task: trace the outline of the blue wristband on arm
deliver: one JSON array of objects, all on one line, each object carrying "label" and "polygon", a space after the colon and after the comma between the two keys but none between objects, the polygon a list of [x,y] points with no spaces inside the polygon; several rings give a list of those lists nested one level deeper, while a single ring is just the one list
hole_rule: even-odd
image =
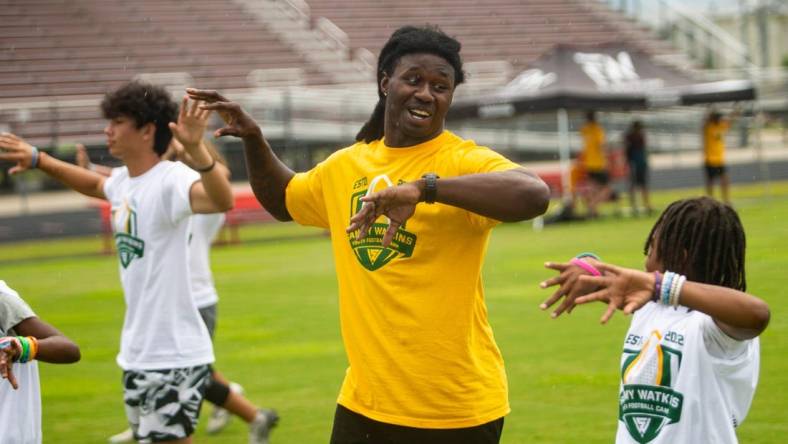
[{"label": "blue wristband on arm", "polygon": [[33,146],[32,145],[31,156],[31,164],[30,168],[33,169],[37,168],[39,160],[39,151],[37,147]]}]

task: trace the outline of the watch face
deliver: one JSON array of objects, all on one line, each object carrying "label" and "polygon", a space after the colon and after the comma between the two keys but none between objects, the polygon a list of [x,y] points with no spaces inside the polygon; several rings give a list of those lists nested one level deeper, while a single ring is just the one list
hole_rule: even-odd
[{"label": "watch face", "polygon": [[428,173],[421,177],[425,180],[424,199],[425,203],[434,203],[435,201],[437,190],[437,179],[440,177],[434,173]]}]

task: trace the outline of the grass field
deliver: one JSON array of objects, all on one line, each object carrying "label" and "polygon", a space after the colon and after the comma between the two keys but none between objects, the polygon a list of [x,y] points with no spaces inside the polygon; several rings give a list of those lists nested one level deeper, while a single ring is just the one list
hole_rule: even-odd
[{"label": "grass field", "polygon": [[[552,274],[541,267],[545,260],[565,260],[580,251],[594,251],[610,262],[642,268],[642,244],[654,218],[605,218],[596,221],[550,226],[538,233],[527,223],[501,225],[494,231],[484,271],[489,312],[496,337],[507,364],[512,412],[507,418],[502,443],[611,443],[616,425],[619,352],[628,320],[618,313],[606,327],[598,324],[603,305],[579,308],[570,316],[554,320],[536,307],[549,294],[537,287],[539,282]],[[249,227],[241,236],[256,242],[213,248],[213,267],[221,299],[216,347],[217,367],[233,380],[242,383],[253,402],[278,408],[283,421],[273,435],[273,443],[327,443],[337,395],[346,364],[338,327],[337,292],[328,238],[311,229],[284,224]],[[41,317],[60,328],[82,347],[82,362],[69,366],[42,365],[45,443],[100,443],[126,426],[122,403],[119,369],[114,362],[124,310],[115,257],[87,254],[101,250],[99,238],[38,243],[0,245],[0,278],[21,293]],[[788,436],[787,401],[780,391],[788,385],[788,302],[783,295],[788,284],[788,183],[773,184],[767,196],[763,185],[734,188],[734,203],[742,217],[748,236],[748,290],[766,300],[772,308],[772,323],[762,337],[761,381],[749,416],[738,432],[742,443],[780,443]],[[206,436],[201,423],[196,442],[245,443],[246,428],[237,420],[222,435]],[[659,209],[675,198],[698,194],[699,189],[656,194],[655,200]]]}]

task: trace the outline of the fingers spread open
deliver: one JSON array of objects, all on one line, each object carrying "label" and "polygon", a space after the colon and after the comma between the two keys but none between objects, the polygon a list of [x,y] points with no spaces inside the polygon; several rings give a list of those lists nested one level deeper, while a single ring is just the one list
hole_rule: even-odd
[{"label": "fingers spread open", "polygon": [[566,311],[571,312],[570,308],[572,308],[575,304],[575,299],[566,294],[563,300],[559,306],[551,315],[554,318],[558,317]]},{"label": "fingers spread open", "polygon": [[360,233],[359,239],[363,238],[366,234],[366,231],[363,230],[364,226],[369,224],[368,220],[371,219],[374,221],[374,206],[375,208],[374,202],[362,206],[362,207],[356,214],[351,217],[349,225],[346,230],[349,233],[361,229],[362,233]]}]

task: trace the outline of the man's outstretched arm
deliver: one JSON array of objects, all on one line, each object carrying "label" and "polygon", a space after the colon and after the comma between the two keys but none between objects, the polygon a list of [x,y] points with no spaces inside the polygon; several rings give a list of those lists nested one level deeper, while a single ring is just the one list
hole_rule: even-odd
[{"label": "man's outstretched arm", "polygon": [[226,124],[214,133],[215,138],[229,135],[238,137],[243,140],[248,175],[253,192],[258,200],[277,220],[284,221],[293,220],[286,208],[285,191],[289,182],[295,173],[284,164],[275,154],[263,135],[258,124],[236,103],[230,101],[215,91],[187,89],[187,92],[192,99],[207,102],[202,108],[208,110],[216,110]]}]

